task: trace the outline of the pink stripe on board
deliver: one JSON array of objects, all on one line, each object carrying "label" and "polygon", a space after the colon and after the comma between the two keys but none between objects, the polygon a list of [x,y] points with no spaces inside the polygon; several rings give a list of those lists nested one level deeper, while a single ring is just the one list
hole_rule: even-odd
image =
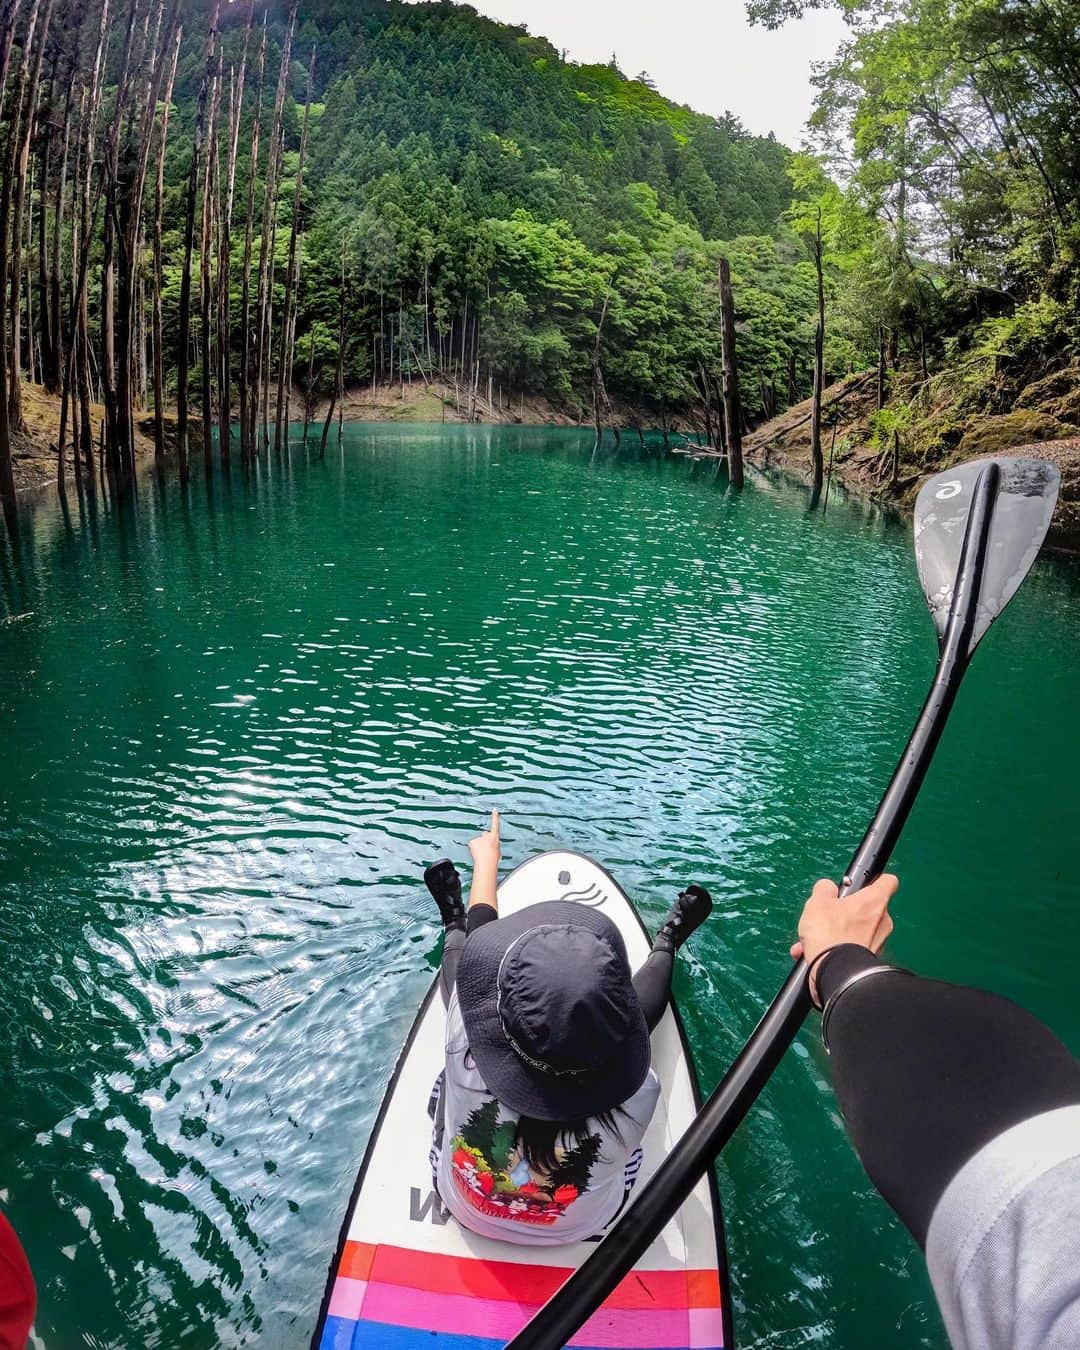
[{"label": "pink stripe on board", "polygon": [[713,1350],[724,1345],[724,1335],[723,1316],[720,1308],[697,1308],[689,1310],[689,1326],[690,1330],[689,1345],[693,1350]]},{"label": "pink stripe on board", "polygon": [[566,1344],[570,1346],[609,1347],[613,1350],[653,1350],[656,1346],[672,1350],[676,1347],[689,1347],[688,1310],[612,1309],[601,1307]]},{"label": "pink stripe on board", "polygon": [[[409,1327],[414,1329],[506,1341],[515,1336],[538,1305],[433,1293],[370,1281],[363,1304],[363,1320]],[[602,1309],[581,1328],[568,1344],[619,1350],[654,1350],[689,1345],[689,1323],[687,1310]]]},{"label": "pink stripe on board", "polygon": [[368,1282],[338,1275],[335,1281],[328,1309],[329,1315],[355,1320],[360,1320],[361,1310],[368,1287]]}]

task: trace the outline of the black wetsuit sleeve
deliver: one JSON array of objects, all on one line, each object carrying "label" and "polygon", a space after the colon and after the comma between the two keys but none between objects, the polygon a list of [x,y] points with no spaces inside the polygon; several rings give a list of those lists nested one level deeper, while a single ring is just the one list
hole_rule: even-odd
[{"label": "black wetsuit sleeve", "polygon": [[[1034,1115],[1080,1102],[1080,1064],[1044,1025],[1023,1009],[998,995],[891,971],[851,985],[834,1006],[828,1028],[835,1091],[857,1153],[873,1183],[923,1246],[932,1214],[946,1187],[963,1165],[996,1136]],[[817,970],[818,997],[824,1004],[856,972],[881,963],[867,949],[846,944],[826,957]]]},{"label": "black wetsuit sleeve", "polygon": [[485,903],[479,903],[468,908],[466,921],[467,931],[470,934],[481,926],[497,919],[498,915],[494,907]]}]

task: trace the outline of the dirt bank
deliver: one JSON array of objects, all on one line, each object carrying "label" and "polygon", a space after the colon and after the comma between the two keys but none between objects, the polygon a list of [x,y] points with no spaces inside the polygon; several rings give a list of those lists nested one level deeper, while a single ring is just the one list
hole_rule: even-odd
[{"label": "dirt bank", "polygon": [[[928,396],[904,429],[898,474],[893,478],[892,437],[883,433],[877,416],[876,371],[850,376],[826,389],[824,397],[823,449],[827,471],[832,451],[832,471],[845,488],[858,495],[887,502],[909,515],[923,479],[964,460],[999,453],[1023,453],[1055,462],[1062,474],[1061,496],[1047,544],[1052,551],[1080,555],[1080,361],[1073,364],[1026,387],[1009,411],[953,417],[947,396],[946,376],[938,376]],[[778,467],[809,480],[810,468],[810,400],[803,401],[755,430],[745,441],[746,456],[760,465]],[[911,376],[899,375],[903,396],[917,385]]]},{"label": "dirt bank", "polygon": [[[60,416],[60,399],[45,392],[42,387],[23,382],[22,399],[25,430],[12,435],[12,460],[16,489],[20,492],[55,483],[57,474],[56,455]],[[140,461],[153,455],[153,419],[147,411],[138,410],[135,417],[136,455]],[[95,449],[95,463],[99,463],[99,451],[105,408],[100,404],[91,404],[91,423]],[[67,486],[74,492],[71,439],[72,430],[69,411],[66,453]],[[165,416],[166,443],[171,446],[175,444],[175,415],[170,409]],[[201,451],[201,421],[192,419],[191,438],[193,449]]]},{"label": "dirt bank", "polygon": [[[403,384],[349,387],[340,411],[346,421],[549,426],[571,427],[591,425],[588,410],[569,410],[537,396],[516,396],[509,403],[495,390],[490,404],[484,390],[472,399],[467,391],[447,382],[415,380]],[[26,432],[13,437],[13,468],[19,491],[55,482],[60,400],[38,386],[23,383],[23,400]],[[153,454],[153,421],[149,410],[136,410],[137,453],[140,459]],[[651,426],[646,414],[626,405],[614,408],[620,430]],[[94,403],[91,412],[95,446],[99,445],[104,406]],[[318,436],[329,407],[325,398],[313,410],[312,424]],[[297,390],[293,395],[290,417],[295,424],[303,419],[303,395]],[[198,452],[201,446],[201,420],[191,418],[192,449]],[[166,437],[170,450],[175,441],[175,413],[166,413]],[[674,419],[669,430],[676,432],[691,431],[689,420]],[[70,430],[69,426],[68,469],[70,477]]]}]

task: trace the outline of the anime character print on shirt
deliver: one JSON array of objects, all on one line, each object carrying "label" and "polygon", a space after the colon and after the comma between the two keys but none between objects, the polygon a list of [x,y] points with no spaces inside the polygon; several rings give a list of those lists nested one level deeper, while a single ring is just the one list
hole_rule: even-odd
[{"label": "anime character print on shirt", "polygon": [[556,1165],[548,1174],[531,1169],[517,1142],[517,1119],[499,1120],[501,1105],[497,1099],[491,1098],[472,1112],[459,1134],[452,1139],[452,1168],[455,1185],[470,1205],[485,1215],[521,1223],[545,1225],[554,1223],[589,1186],[592,1169],[600,1153],[601,1137],[597,1134],[588,1135],[568,1149],[558,1142],[555,1149]]}]

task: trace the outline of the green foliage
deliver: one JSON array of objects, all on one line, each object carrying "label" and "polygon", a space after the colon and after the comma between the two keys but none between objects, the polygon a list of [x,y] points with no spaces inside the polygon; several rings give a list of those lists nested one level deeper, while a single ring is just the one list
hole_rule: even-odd
[{"label": "green foliage", "polygon": [[[309,50],[318,47],[301,225],[303,230],[295,364],[301,378],[313,350],[317,390],[328,391],[336,369],[343,246],[346,302],[345,378],[355,381],[421,372],[546,396],[575,412],[590,408],[597,329],[608,298],[599,352],[611,398],[658,418],[686,411],[699,401],[702,378],[715,379],[719,366],[716,288],[717,241],[735,241],[746,347],[746,388],[756,389],[760,373],[785,370],[789,351],[806,346],[809,295],[798,261],[781,260],[775,248],[779,221],[791,200],[787,150],[771,137],[751,137],[734,117],[709,118],[663,98],[646,78],[628,79],[612,65],[581,66],[565,61],[547,41],[453,4],[406,5],[389,0],[304,0],[290,71],[275,256],[275,314],[280,311]],[[179,211],[200,74],[198,25],[191,25],[181,59],[168,178],[169,206]],[[249,52],[249,79],[239,140],[238,215],[247,199],[253,79]],[[231,6],[223,19],[224,63],[236,69],[243,41],[243,6]],[[270,8],[267,72],[274,72],[283,32],[282,11]],[[166,223],[166,328],[175,310],[172,238]],[[239,304],[239,247],[234,225],[232,292]],[[254,189],[260,206],[267,151],[265,134]],[[266,125],[273,87],[269,73],[262,114]]]},{"label": "green foliage", "polygon": [[[750,18],[773,27],[809,8],[841,8],[853,35],[818,78],[819,94],[811,125],[823,162],[843,176],[851,196],[877,224],[877,236],[852,270],[852,286],[863,298],[846,309],[891,330],[915,344],[923,335],[937,340],[966,326],[989,323],[978,342],[1016,339],[1029,347],[1029,321],[1040,323],[1039,340],[1054,347],[1076,303],[1078,270],[1073,239],[1080,214],[1080,145],[1075,130],[1080,34],[1074,5],[1051,3],[1002,4],[988,0],[749,0]],[[1055,319],[1037,303],[1043,293],[1064,304]]]},{"label": "green foliage", "polygon": [[994,316],[982,321],[975,330],[973,348],[976,355],[992,362],[1007,356],[1015,358],[1045,350],[1047,345],[1061,329],[1065,317],[1061,304],[1049,295],[1040,295],[1016,307],[1010,315]]},{"label": "green foliage", "polygon": [[871,442],[876,448],[883,449],[891,445],[895,436],[902,438],[915,421],[912,406],[908,403],[894,403],[874,412],[871,421]]}]

